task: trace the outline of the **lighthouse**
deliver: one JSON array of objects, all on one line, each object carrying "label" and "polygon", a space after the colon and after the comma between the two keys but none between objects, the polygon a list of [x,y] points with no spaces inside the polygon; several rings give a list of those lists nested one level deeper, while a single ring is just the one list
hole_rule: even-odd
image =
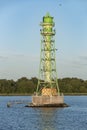
[{"label": "lighthouse", "polygon": [[37,88],[35,93],[32,97],[32,105],[30,106],[47,106],[45,107],[50,106],[64,106],[62,107],[67,106],[64,103],[64,98],[63,94],[61,94],[59,89],[57,73],[56,64],[56,50],[57,50],[55,46],[55,37],[54,37],[56,33],[55,29],[54,28],[55,26],[54,19],[48,12],[44,17],[43,15],[42,22],[40,24],[41,28],[40,31],[41,37],[41,41],[40,46],[41,44],[40,53],[40,57],[39,74]]},{"label": "lighthouse", "polygon": [[53,16],[52,18],[48,12],[45,17],[44,15],[42,22],[40,23],[41,27],[42,27],[40,31],[41,35],[41,42],[40,57],[40,61],[39,76],[38,80],[37,91],[35,91],[39,94],[52,96],[53,95],[60,95],[58,83],[57,77],[56,64],[56,59],[55,50],[56,52],[55,43],[54,37],[55,35],[55,30],[54,28],[55,24],[53,20]]}]

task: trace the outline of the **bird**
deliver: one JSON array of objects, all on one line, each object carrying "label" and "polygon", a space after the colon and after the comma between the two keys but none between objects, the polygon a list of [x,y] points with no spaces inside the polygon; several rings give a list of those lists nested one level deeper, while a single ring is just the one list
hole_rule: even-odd
[{"label": "bird", "polygon": [[60,6],[62,6],[61,2],[59,5]]}]

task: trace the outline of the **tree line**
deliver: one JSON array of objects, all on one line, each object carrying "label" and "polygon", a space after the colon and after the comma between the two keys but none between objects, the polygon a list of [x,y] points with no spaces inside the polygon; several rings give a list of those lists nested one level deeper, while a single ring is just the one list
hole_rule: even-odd
[{"label": "tree line", "polygon": [[[35,77],[34,77],[30,79],[26,78],[27,77],[23,77],[17,80],[18,81],[4,79],[0,79],[0,94],[33,94],[36,90],[38,79]],[[58,83],[60,90],[60,92],[67,93],[87,93],[87,80],[84,80],[76,78],[61,78],[63,79],[58,79]]]}]

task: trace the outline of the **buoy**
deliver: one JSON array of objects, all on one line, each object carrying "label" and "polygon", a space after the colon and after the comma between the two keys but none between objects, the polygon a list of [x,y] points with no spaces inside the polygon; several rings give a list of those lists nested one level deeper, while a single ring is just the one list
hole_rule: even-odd
[{"label": "buoy", "polygon": [[11,103],[9,101],[7,104],[7,107],[10,107],[11,105]]}]

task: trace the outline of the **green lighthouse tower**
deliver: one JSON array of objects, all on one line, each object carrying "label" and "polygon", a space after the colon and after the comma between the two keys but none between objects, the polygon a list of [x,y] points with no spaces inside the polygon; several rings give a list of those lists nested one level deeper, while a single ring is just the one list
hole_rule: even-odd
[{"label": "green lighthouse tower", "polygon": [[55,32],[54,28],[55,24],[53,20],[53,17],[50,16],[48,12],[46,15],[46,16],[43,17],[43,20],[40,25],[42,26],[42,29],[40,31],[42,37],[41,40],[41,48],[40,61],[39,76],[37,88],[37,94],[48,95],[58,95],[56,94],[60,95],[58,83],[57,78],[56,63],[55,53],[56,49],[55,46],[55,42],[54,38]]},{"label": "green lighthouse tower", "polygon": [[56,52],[54,36],[55,36],[55,30],[54,28],[55,24],[53,19],[54,18],[50,16],[48,12],[45,17],[44,15],[42,22],[40,23],[41,27],[42,27],[40,31],[41,35],[41,46],[40,57],[40,61],[39,74],[37,88],[35,95],[32,96],[32,104],[31,106],[61,106],[60,104],[62,104],[63,107],[64,105],[64,99],[63,95],[60,94],[58,83],[57,77],[56,62],[55,52]]}]

